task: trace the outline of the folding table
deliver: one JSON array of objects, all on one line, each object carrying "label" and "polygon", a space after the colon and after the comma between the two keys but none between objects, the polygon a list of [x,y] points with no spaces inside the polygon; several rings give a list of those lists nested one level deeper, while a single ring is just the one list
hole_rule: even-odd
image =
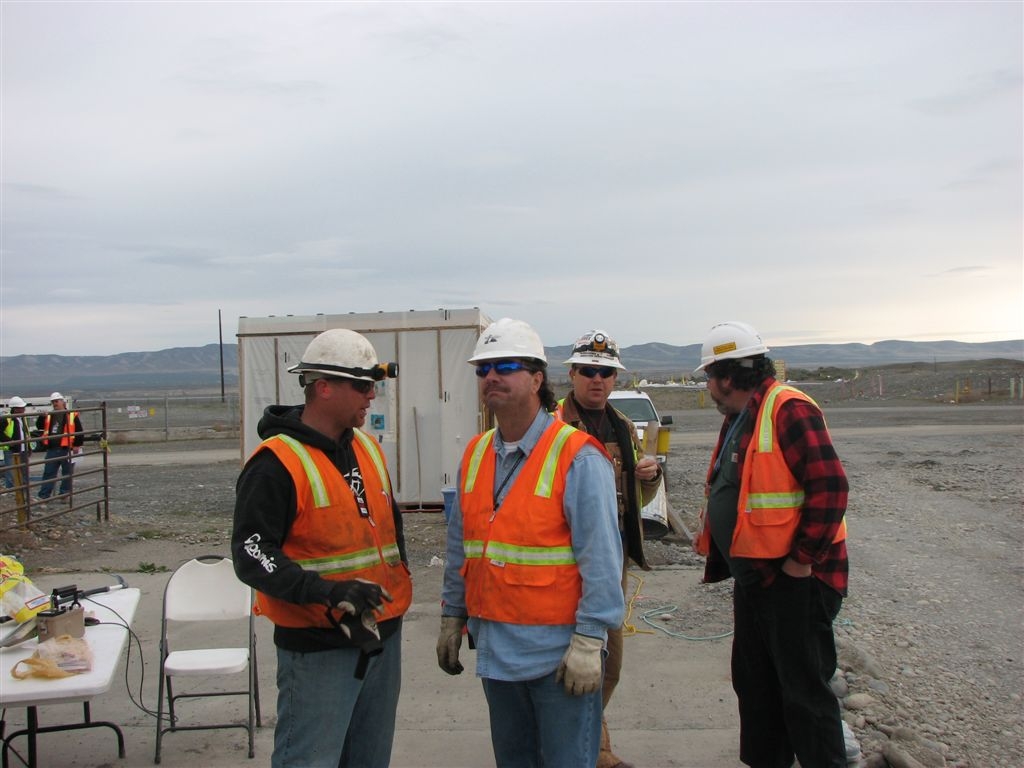
[{"label": "folding table", "polygon": [[[85,637],[93,652],[92,670],[64,678],[46,679],[31,677],[19,680],[11,676],[11,670],[17,662],[31,656],[38,644],[34,639],[0,650],[0,708],[27,707],[27,726],[3,738],[2,767],[9,768],[9,751],[14,751],[21,761],[26,762],[11,746],[11,740],[23,735],[27,737],[29,768],[37,767],[37,734],[100,727],[111,728],[117,736],[119,757],[125,757],[123,734],[117,724],[107,721],[92,721],[89,701],[110,688],[128,637],[126,625],[130,628],[140,597],[140,591],[132,587],[94,595],[80,601],[87,617],[93,616],[101,623],[85,627]],[[39,727],[37,708],[45,705],[83,702],[83,720],[79,722]]]}]

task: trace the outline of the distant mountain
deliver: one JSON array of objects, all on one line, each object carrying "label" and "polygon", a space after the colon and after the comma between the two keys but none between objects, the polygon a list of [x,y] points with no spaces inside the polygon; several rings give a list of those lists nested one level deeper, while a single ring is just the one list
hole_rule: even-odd
[{"label": "distant mountain", "polygon": [[[120,391],[160,391],[210,388],[219,390],[221,378],[220,345],[210,344],[200,347],[190,347],[102,356],[21,355],[0,358],[0,395],[7,397],[16,393],[26,396],[37,396],[58,390],[64,393],[90,394]],[[236,344],[224,344],[223,349],[224,384],[227,388],[238,389],[238,357]]]},{"label": "distant mountain", "polygon": [[[40,396],[55,390],[78,395],[119,392],[168,391],[207,389],[219,391],[221,380],[220,345],[210,345],[104,356],[22,355],[0,358],[0,396]],[[789,369],[877,367],[902,363],[929,363],[993,359],[998,358],[1024,362],[1024,340],[977,343],[951,341],[917,342],[890,340],[867,345],[858,343],[798,345],[772,348],[771,358],[784,361]],[[700,363],[700,344],[680,346],[651,342],[622,349],[622,360],[629,370],[642,376],[664,374],[678,377],[689,374]],[[237,344],[224,344],[222,350],[225,388],[236,390],[239,382]],[[546,353],[552,365],[559,365],[571,355],[571,345],[546,347]]]},{"label": "distant mountain", "polygon": [[[1024,362],[1024,340],[977,343],[967,343],[954,341],[916,342],[892,340],[873,343],[817,344],[772,347],[769,355],[772,359],[784,361],[789,368],[850,367],[882,366],[903,363],[928,363],[1001,358]],[[643,374],[672,371],[687,375],[700,364],[701,344],[678,346],[655,342],[626,347],[621,350],[623,364],[631,371]],[[560,362],[571,356],[571,345],[545,348],[549,361]]]}]

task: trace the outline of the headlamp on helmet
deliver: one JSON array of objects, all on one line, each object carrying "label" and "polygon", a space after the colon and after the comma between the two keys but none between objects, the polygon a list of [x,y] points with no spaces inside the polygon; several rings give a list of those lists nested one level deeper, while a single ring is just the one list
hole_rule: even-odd
[{"label": "headlamp on helmet", "polygon": [[319,378],[345,378],[376,382],[388,378],[396,378],[398,374],[398,363],[379,363],[374,348],[364,336],[352,330],[339,328],[325,331],[313,339],[307,347],[300,362],[289,368],[289,372],[299,374],[299,384],[303,387]]},{"label": "headlamp on helmet", "polygon": [[567,365],[592,365],[612,367],[625,370],[625,366],[621,363],[618,344],[605,332],[601,330],[590,330],[577,339],[574,343],[571,357],[563,363]]}]

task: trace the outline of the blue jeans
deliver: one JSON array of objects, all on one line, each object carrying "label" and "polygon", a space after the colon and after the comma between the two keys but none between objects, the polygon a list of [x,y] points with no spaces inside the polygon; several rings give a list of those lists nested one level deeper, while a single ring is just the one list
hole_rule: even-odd
[{"label": "blue jeans", "polygon": [[39,492],[39,499],[47,499],[52,495],[58,471],[61,473],[60,495],[71,493],[73,466],[70,449],[66,448],[48,449],[45,454],[45,463],[42,479],[43,483]]},{"label": "blue jeans", "polygon": [[360,653],[357,649],[344,648],[310,653],[299,653],[277,648],[278,717],[271,765],[275,768],[387,768],[390,762],[401,681],[401,627],[392,636],[383,641],[383,652],[371,658],[363,680],[355,679],[354,674]]},{"label": "blue jeans", "polygon": [[3,469],[2,470],[4,486],[8,489],[14,488],[14,480],[13,451],[8,449],[0,450],[0,456],[2,460]]},{"label": "blue jeans", "polygon": [[484,678],[482,682],[489,709],[492,746],[498,768],[593,768],[597,761],[601,732],[602,708],[602,692],[600,687],[593,693],[578,697],[568,694],[553,673],[531,681],[511,682]]},{"label": "blue jeans", "polygon": [[[0,454],[3,458],[3,478],[4,486],[8,489],[13,489],[18,485],[27,486],[28,482],[28,469],[27,462],[28,454],[20,455],[20,467],[14,467],[16,455],[14,451],[10,450],[2,450]],[[20,482],[16,482],[18,479],[16,472],[21,472],[21,477]]]}]

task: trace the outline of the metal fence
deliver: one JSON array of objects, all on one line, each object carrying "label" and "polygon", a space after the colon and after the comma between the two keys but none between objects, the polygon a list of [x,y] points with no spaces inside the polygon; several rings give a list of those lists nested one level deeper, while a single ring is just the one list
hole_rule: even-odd
[{"label": "metal fence", "polygon": [[85,412],[89,406],[105,406],[106,428],[107,439],[113,444],[131,442],[152,442],[209,438],[240,438],[240,406],[238,392],[224,395],[206,396],[172,395],[114,398],[105,398],[101,401],[82,398],[75,401],[76,408],[82,412],[83,428],[97,429],[98,414],[92,414],[92,421],[87,425]]},{"label": "metal fence", "polygon": [[[5,490],[0,500],[0,530],[17,527],[23,527],[62,516],[75,511],[95,508],[96,520],[109,520],[109,476],[107,455],[105,406],[83,407],[77,404],[68,411],[78,414],[82,427],[82,433],[73,433],[75,438],[81,437],[82,444],[69,455],[51,456],[40,443],[41,436],[35,432],[37,414],[26,414],[23,418],[30,435],[29,439],[6,441],[14,461],[5,473],[14,486]],[[53,492],[48,499],[39,499],[40,490]],[[66,433],[48,436],[52,441],[70,435]],[[94,456],[98,459],[85,462],[81,460]],[[30,450],[22,451],[27,444]]]}]

